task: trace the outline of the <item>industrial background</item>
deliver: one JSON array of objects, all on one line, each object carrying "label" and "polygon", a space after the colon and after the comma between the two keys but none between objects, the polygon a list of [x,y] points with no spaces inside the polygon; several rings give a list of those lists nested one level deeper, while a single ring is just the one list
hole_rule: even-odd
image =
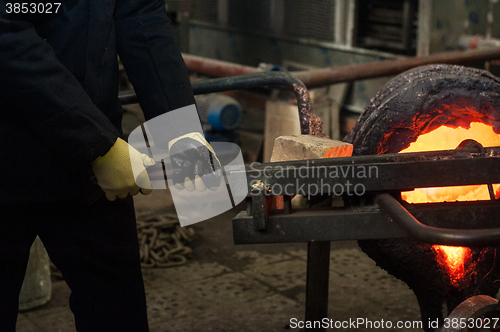
[{"label": "industrial background", "polygon": [[[421,65],[439,64],[466,65],[500,76],[500,2],[492,0],[316,0],[178,0],[165,3],[194,86],[203,80],[255,73],[288,72],[303,80],[309,91],[313,113],[321,118],[323,133],[332,140],[341,140],[351,131],[362,112],[387,82],[402,72]],[[185,228],[179,227],[169,190],[158,191],[149,196],[135,197],[136,210],[151,331],[274,331],[297,330],[290,319],[303,320],[306,315],[306,283],[308,256],[314,253],[307,240],[288,243],[238,244],[231,220],[248,206],[244,203],[219,216]],[[425,313],[421,304],[428,300],[422,292],[416,295],[408,286],[413,284],[378,259],[378,254],[370,251],[371,245],[361,243],[362,251],[354,240],[332,242],[327,247],[328,288],[322,290],[328,305],[327,317],[337,321],[355,320],[419,322],[422,316],[434,318],[433,313]],[[274,150],[276,137],[303,134],[295,95],[289,90],[263,83],[255,86],[195,96],[207,140],[233,142],[240,146],[246,163],[282,160]],[[35,243],[21,297],[21,312],[18,319],[18,331],[75,331],[72,314],[67,304],[70,292],[57,270],[49,262],[40,243]],[[134,103],[131,86],[122,70],[121,85],[125,115],[123,125],[126,135],[144,121],[139,105]],[[434,67],[422,74],[431,80],[454,75],[460,80],[475,80],[478,74]],[[476,253],[485,257],[485,271],[495,277],[496,248],[494,257],[483,251]],[[498,79],[488,77],[482,87],[498,99]],[[345,141],[354,144],[354,152],[368,149],[369,142],[356,145],[356,135],[365,135],[362,128]],[[317,205],[314,200],[298,203],[307,209],[326,206],[323,199]],[[379,328],[386,331],[422,331],[414,326],[402,328]],[[484,284],[480,276],[476,278],[476,288],[466,294],[472,296]],[[311,74],[321,69],[332,75],[321,79]],[[429,292],[440,293],[432,287],[446,287],[430,280]],[[322,158],[324,153],[311,152],[309,159]],[[478,85],[473,83],[462,82],[470,92]],[[499,146],[500,140],[490,143],[477,140],[485,146]],[[375,98],[382,104],[387,101],[382,94]],[[356,330],[369,331],[376,328],[362,326]],[[483,293],[497,292],[494,286]],[[382,153],[374,147],[369,154]],[[400,152],[394,148],[384,152]],[[335,156],[351,156],[342,152]],[[377,265],[384,266],[390,274]]]}]

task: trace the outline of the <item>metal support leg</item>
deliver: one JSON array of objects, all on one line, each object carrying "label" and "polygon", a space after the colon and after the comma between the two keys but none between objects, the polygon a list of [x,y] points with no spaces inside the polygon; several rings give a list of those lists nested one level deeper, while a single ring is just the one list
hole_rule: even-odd
[{"label": "metal support leg", "polygon": [[[306,308],[305,321],[320,321],[324,318],[328,317],[328,300],[329,278],[330,245],[330,241],[319,241],[315,242],[308,242],[307,270],[306,293]],[[306,329],[306,331],[325,331],[321,328],[319,329]]]}]

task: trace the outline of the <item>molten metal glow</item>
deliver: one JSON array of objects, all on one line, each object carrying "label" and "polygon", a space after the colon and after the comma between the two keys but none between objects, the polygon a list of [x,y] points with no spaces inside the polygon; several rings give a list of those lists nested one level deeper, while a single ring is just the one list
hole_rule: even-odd
[{"label": "molten metal glow", "polygon": [[[411,143],[409,147],[399,152],[409,152],[430,151],[454,149],[465,139],[474,139],[486,147],[491,146],[500,146],[500,135],[495,133],[490,125],[474,122],[470,124],[470,129],[460,128],[454,128],[443,126],[429,133],[419,136],[416,142]],[[423,188],[408,192],[402,192],[402,198],[410,203],[440,202],[451,201],[489,200],[488,190],[486,185],[474,185],[472,186],[429,188]],[[499,185],[494,185],[495,192],[498,194]]]},{"label": "molten metal glow", "polygon": [[[491,146],[500,146],[500,135],[495,133],[490,125],[475,122],[470,124],[470,129],[460,128],[454,128],[443,126],[429,133],[422,135],[406,149],[400,152],[413,152],[455,149],[464,139],[474,139],[486,147]],[[475,185],[473,186],[466,186],[431,188],[423,188],[408,192],[402,192],[402,198],[410,203],[442,202],[449,201],[460,201],[489,200],[489,195],[488,190],[486,185]],[[434,245],[432,248],[436,254],[438,261],[446,267],[451,281],[453,285],[458,285],[458,281],[465,275],[465,263],[469,259],[471,254],[469,248],[461,247],[454,247]],[[500,185],[493,185],[497,198],[500,193],[499,189]]]},{"label": "molten metal glow", "polygon": [[435,253],[438,260],[441,264],[445,266],[450,278],[451,284],[458,286],[460,279],[465,276],[465,266],[466,260],[470,259],[470,249],[466,247],[459,247],[445,246],[435,245],[431,247]]}]

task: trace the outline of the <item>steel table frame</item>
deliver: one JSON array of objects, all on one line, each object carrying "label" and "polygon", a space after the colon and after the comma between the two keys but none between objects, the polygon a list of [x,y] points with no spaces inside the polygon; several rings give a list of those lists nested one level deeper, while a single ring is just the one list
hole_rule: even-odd
[{"label": "steel table frame", "polygon": [[[233,235],[235,244],[302,242],[308,242],[305,321],[318,321],[327,316],[328,304],[330,241],[412,237],[434,244],[474,246],[500,245],[500,231],[498,227],[499,201],[491,201],[415,204],[400,203],[387,192],[398,198],[400,192],[416,188],[500,183],[500,147],[486,148],[483,154],[466,150],[452,150],[429,152],[364,156],[261,164],[249,166],[246,170],[249,188],[246,211],[240,212],[233,220]],[[366,190],[361,197],[355,196],[353,191],[347,191],[342,195],[347,204],[341,208],[305,209],[293,211],[290,204],[291,195],[302,193],[300,189],[312,185],[329,184],[332,189],[336,184],[346,186],[348,181],[362,184]],[[340,177],[330,177],[322,171],[323,176],[297,177],[297,170],[301,169],[303,174],[317,175],[316,171],[322,167],[329,169],[355,167],[377,167],[378,176],[357,178],[355,173],[346,172]],[[438,223],[443,216],[470,220],[473,227],[486,228],[481,230],[458,230],[425,226]],[[276,186],[280,188],[287,186],[283,210],[268,211],[268,200]],[[415,222],[425,229],[427,237],[419,237],[418,229],[411,228]],[[322,192],[327,195],[333,192]],[[436,238],[435,233],[441,233]]]}]

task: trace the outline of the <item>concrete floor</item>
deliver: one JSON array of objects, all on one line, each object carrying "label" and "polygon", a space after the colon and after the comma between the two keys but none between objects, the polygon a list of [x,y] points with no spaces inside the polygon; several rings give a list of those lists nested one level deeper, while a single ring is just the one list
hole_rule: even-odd
[{"label": "concrete floor", "polygon": [[[271,331],[300,330],[290,326],[290,319],[302,320],[304,316],[305,285],[306,279],[306,243],[265,245],[233,245],[231,220],[238,210],[234,209],[220,216],[194,225],[196,239],[191,245],[194,251],[193,257],[183,266],[143,270],[148,306],[150,327],[152,332],[211,331]],[[331,252],[329,306],[329,318],[338,321],[361,318],[373,321],[419,321],[419,312],[416,298],[406,285],[375,266],[374,262],[361,252],[355,242],[333,242]],[[42,308],[18,315],[18,332],[68,332],[75,331],[72,314],[67,303],[70,292],[64,281],[54,280],[52,300]],[[172,212],[171,202],[166,192],[158,191],[150,195],[135,198],[136,210],[139,215],[150,215]],[[419,331],[419,329],[375,329],[379,331]],[[363,327],[349,330],[366,331],[376,330]],[[348,329],[329,329],[339,331]]]}]

